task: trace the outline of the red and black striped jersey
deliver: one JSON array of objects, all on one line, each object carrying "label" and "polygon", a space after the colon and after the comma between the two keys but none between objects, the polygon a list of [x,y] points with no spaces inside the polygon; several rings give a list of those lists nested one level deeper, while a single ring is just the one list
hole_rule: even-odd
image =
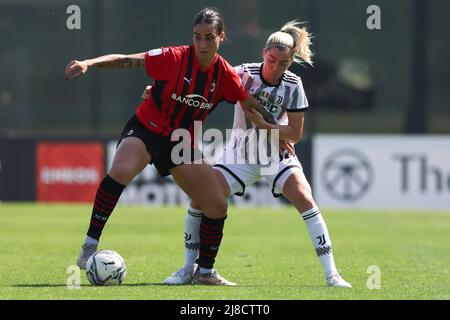
[{"label": "red and black striped jersey", "polygon": [[168,137],[175,129],[183,128],[193,132],[194,121],[202,121],[216,108],[217,104],[224,100],[230,103],[234,103],[245,99],[248,94],[234,68],[217,53],[212,64],[206,68],[202,67],[197,60],[193,46],[178,46],[176,47],[164,47],[148,51],[145,56],[145,66],[147,73],[154,81],[149,94],[149,98],[144,100],[137,108],[136,114],[141,123],[147,127],[150,131]]}]

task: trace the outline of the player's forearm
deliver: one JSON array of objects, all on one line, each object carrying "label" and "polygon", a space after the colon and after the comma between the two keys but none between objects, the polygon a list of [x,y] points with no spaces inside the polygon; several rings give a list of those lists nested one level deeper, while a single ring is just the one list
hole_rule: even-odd
[{"label": "player's forearm", "polygon": [[274,124],[276,123],[272,115],[261,105],[257,99],[250,95],[248,95],[248,97],[244,100],[240,102],[242,107],[249,109],[254,109],[262,115],[265,121],[269,123]]},{"label": "player's forearm", "polygon": [[257,103],[257,104],[253,106],[255,110],[262,114],[265,121],[271,124],[275,124],[276,123],[271,113],[266,110],[261,104]]},{"label": "player's forearm", "polygon": [[130,56],[131,55],[115,54],[111,54],[103,56],[92,59],[84,60],[88,67],[94,67],[110,69],[118,69],[134,67],[144,66],[145,62],[145,57],[136,55]]},{"label": "player's forearm", "polygon": [[277,125],[265,122],[264,122],[257,124],[257,127],[261,129],[272,130],[278,130],[279,132],[279,137],[280,139],[288,141],[295,144],[299,142],[301,138],[302,134],[302,131],[297,130],[293,127],[288,125]]}]

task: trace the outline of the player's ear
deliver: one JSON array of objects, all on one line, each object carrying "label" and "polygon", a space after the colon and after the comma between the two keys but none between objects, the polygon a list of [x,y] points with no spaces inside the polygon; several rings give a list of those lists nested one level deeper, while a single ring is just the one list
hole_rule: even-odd
[{"label": "player's ear", "polygon": [[220,42],[223,42],[225,38],[225,33],[223,30],[219,36],[220,38]]}]

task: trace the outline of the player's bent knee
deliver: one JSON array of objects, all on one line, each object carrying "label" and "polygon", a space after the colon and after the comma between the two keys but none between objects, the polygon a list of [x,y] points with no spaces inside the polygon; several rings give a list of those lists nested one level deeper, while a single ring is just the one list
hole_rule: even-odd
[{"label": "player's bent knee", "polygon": [[219,197],[221,198],[209,199],[202,204],[200,204],[201,207],[203,211],[206,216],[212,219],[218,219],[223,218],[226,216],[228,208],[228,204],[225,198]]},{"label": "player's bent knee", "polygon": [[289,193],[284,195],[288,198],[288,199],[298,210],[302,212],[306,210],[310,209],[316,206],[316,204],[313,198],[312,193],[307,191],[308,190],[297,190],[297,191],[293,193],[289,192]]},{"label": "player's bent knee", "polygon": [[190,205],[190,207],[196,209],[200,210],[201,208],[199,204],[193,200],[191,200]]},{"label": "player's bent knee", "polygon": [[307,210],[309,209],[317,206],[313,198],[311,197],[309,198],[305,198],[303,203],[303,207],[306,208],[303,210]]},{"label": "player's bent knee", "polygon": [[126,165],[119,164],[115,164],[111,169],[109,173],[110,176],[116,181],[124,185],[126,185],[132,180],[134,176],[133,177],[134,172],[133,169]]}]

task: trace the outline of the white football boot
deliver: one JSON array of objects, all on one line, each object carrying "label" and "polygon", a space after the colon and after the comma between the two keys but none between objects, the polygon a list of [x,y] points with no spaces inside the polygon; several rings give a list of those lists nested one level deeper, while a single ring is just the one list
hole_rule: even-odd
[{"label": "white football boot", "polygon": [[326,278],[327,284],[328,286],[332,287],[351,288],[352,286],[351,284],[347,282],[337,273],[336,273]]},{"label": "white football boot", "polygon": [[237,284],[233,282],[229,281],[224,278],[214,269],[210,273],[204,274],[200,273],[200,268],[197,268],[192,278],[192,284],[210,285],[225,286],[236,286]]},{"label": "white football boot", "polygon": [[183,268],[181,268],[176,271],[169,277],[166,278],[163,283],[167,285],[184,285],[191,284],[192,279],[194,271],[191,272],[187,271]]},{"label": "white football boot", "polygon": [[83,244],[82,248],[81,246],[81,251],[79,256],[77,259],[77,265],[81,268],[79,269],[84,269],[86,268],[86,264],[91,255],[93,255],[97,250],[97,244]]}]

